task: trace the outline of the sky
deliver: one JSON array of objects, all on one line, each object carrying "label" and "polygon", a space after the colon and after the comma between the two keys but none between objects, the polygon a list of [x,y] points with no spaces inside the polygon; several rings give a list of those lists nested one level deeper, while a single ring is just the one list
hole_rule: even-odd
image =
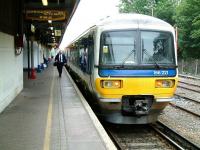
[{"label": "sky", "polygon": [[66,47],[82,33],[92,26],[101,19],[106,17],[107,16],[119,13],[118,7],[119,3],[120,0],[80,0],[79,4],[70,22],[65,31],[63,38],[59,47],[60,49],[64,49]]}]

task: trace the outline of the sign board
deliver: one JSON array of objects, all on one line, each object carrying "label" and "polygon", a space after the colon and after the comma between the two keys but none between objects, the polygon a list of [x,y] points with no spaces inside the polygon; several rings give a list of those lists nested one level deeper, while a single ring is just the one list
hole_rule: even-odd
[{"label": "sign board", "polygon": [[54,33],[55,31],[55,36],[61,36],[61,30],[55,30]]},{"label": "sign board", "polygon": [[39,10],[26,10],[25,15],[25,19],[28,20],[46,21],[50,20],[55,21],[59,21],[66,20],[67,16],[67,12],[64,10],[41,10],[37,9]]},{"label": "sign board", "polygon": [[31,25],[31,32],[34,33],[35,33],[35,27],[32,23]]}]

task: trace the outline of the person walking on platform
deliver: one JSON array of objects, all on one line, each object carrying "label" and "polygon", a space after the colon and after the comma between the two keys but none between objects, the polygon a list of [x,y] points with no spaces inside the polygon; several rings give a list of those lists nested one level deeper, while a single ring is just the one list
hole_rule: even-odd
[{"label": "person walking on platform", "polygon": [[60,50],[58,54],[57,54],[55,58],[55,62],[57,63],[57,67],[59,75],[60,78],[62,74],[62,69],[64,65],[66,62],[66,58],[64,54],[63,54],[61,50]]}]

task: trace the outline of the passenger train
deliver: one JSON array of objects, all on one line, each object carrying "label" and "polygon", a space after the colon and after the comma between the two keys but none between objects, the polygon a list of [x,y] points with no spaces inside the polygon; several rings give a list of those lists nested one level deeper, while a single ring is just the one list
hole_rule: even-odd
[{"label": "passenger train", "polygon": [[167,23],[159,19],[149,16],[138,14],[121,14],[103,19],[83,33],[75,40],[71,44],[68,48],[67,54],[68,56],[68,64],[69,70],[74,72],[84,84],[83,84],[93,96],[92,101],[98,105],[100,109],[100,113],[98,113],[103,119],[109,122],[121,124],[148,124],[156,121],[158,116],[167,105],[173,98],[177,85],[178,78],[177,61],[176,41],[174,28]]}]

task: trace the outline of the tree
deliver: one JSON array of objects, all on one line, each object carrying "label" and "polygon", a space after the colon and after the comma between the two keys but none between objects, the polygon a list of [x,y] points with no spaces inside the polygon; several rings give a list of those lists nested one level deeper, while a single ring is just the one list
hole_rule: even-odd
[{"label": "tree", "polygon": [[155,10],[155,15],[156,17],[161,19],[167,22],[173,26],[175,24],[175,20],[174,18],[176,11],[175,13],[176,9],[176,4],[177,4],[175,0],[160,0],[156,3]]},{"label": "tree", "polygon": [[155,16],[156,17],[161,19],[164,20],[172,25],[176,24],[173,18],[174,14],[175,16],[176,1],[178,0],[121,0],[120,8],[120,12],[129,13],[131,12],[138,13]]},{"label": "tree", "polygon": [[138,13],[142,14],[151,15],[152,13],[153,6],[155,2],[154,0],[121,0],[120,7],[120,12],[127,13]]},{"label": "tree", "polygon": [[183,0],[179,6],[177,7],[176,22],[179,29],[179,33],[180,37],[179,43],[182,53],[183,57],[187,57],[200,58],[200,8],[200,1],[198,0]]}]

